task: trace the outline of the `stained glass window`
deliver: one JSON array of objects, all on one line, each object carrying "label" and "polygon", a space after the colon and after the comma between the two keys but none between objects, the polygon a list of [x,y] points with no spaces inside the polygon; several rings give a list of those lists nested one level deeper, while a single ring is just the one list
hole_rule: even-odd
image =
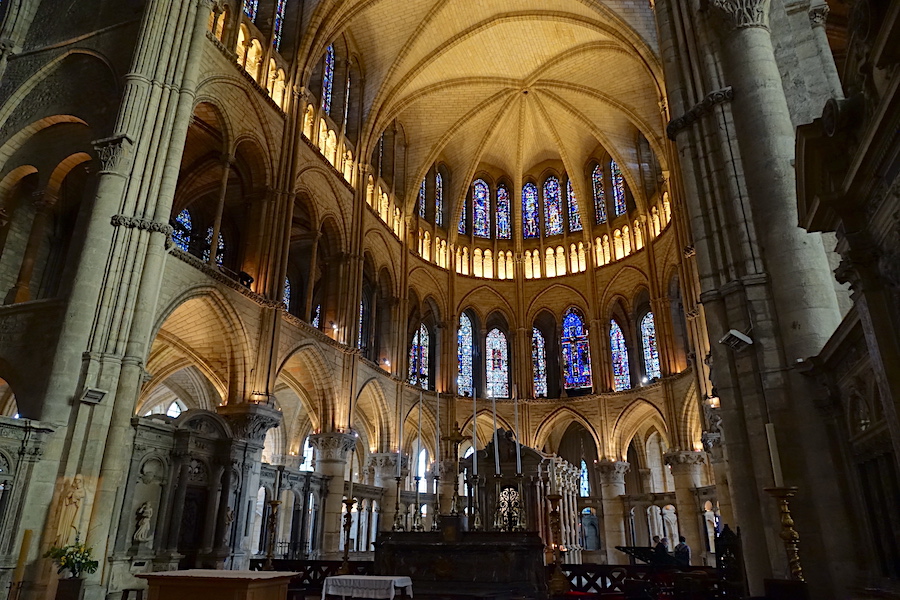
[{"label": "stained glass window", "polygon": [[563,234],[563,221],[561,201],[561,194],[559,180],[555,177],[549,177],[544,184],[544,196],[546,236]]},{"label": "stained glass window", "polygon": [[655,319],[652,312],[648,312],[643,318],[640,325],[641,331],[645,371],[646,377],[649,379],[659,378],[661,374],[660,362],[655,329]]},{"label": "stained glass window", "polygon": [[313,327],[318,329],[320,327],[321,309],[321,305],[317,305],[315,309],[314,315],[311,324]]},{"label": "stained glass window", "polygon": [[617,216],[624,214],[626,211],[625,187],[624,178],[618,166],[615,161],[611,161],[610,167],[615,207],[615,212]]},{"label": "stained glass window", "polygon": [[291,284],[290,279],[286,277],[284,281],[284,288],[283,295],[282,304],[285,310],[289,310],[291,301]]},{"label": "stained glass window", "polygon": [[314,455],[314,450],[309,440],[309,436],[305,439],[302,452],[303,460],[299,468],[300,471],[312,472],[314,469],[313,465]]},{"label": "stained glass window", "polygon": [[580,497],[586,497],[590,496],[590,486],[586,461],[582,459],[581,461],[580,480]]},{"label": "stained glass window", "polygon": [[487,357],[486,365],[487,396],[494,398],[509,398],[509,379],[508,346],[506,335],[496,328],[487,333],[486,344],[486,353]]},{"label": "stained glass window", "polygon": [[497,217],[496,230],[498,239],[511,239],[511,208],[508,189],[504,185],[500,185],[497,190]]},{"label": "stained glass window", "polygon": [[631,385],[628,355],[624,335],[620,326],[613,320],[610,331],[610,339],[615,391],[620,391],[630,389]]},{"label": "stained glass window", "polygon": [[473,188],[473,227],[475,236],[485,238],[490,238],[491,205],[489,187],[484,180],[479,179],[475,181]]},{"label": "stained glass window", "polygon": [[460,323],[458,331],[458,368],[457,389],[459,395],[464,395],[467,391],[471,397],[475,396],[474,389],[473,366],[473,326],[471,320],[467,314],[463,313],[460,318]]},{"label": "stained glass window", "polygon": [[567,198],[569,225],[569,231],[572,232],[582,231],[583,230],[577,198],[570,178],[567,183]]},{"label": "stained glass window", "polygon": [[244,0],[244,11],[245,13],[251,21],[255,21],[256,16],[257,16],[259,0]]},{"label": "stained glass window", "polygon": [[322,98],[322,108],[326,114],[330,114],[332,102],[334,81],[335,55],[334,45],[329,45],[326,51],[324,62],[323,87]]},{"label": "stained glass window", "polygon": [[577,310],[573,308],[568,310],[563,320],[562,351],[565,369],[565,389],[587,388],[592,386],[590,355],[590,347],[588,337],[588,332],[584,324],[583,318]]},{"label": "stained glass window", "polygon": [[420,218],[424,219],[426,215],[425,199],[426,193],[426,181],[423,179],[420,186],[418,194],[418,213]]},{"label": "stained glass window", "polygon": [[185,208],[176,216],[174,224],[172,237],[173,241],[178,248],[185,252],[189,252],[190,238],[192,230],[192,219],[189,211]]},{"label": "stained glass window", "polygon": [[443,181],[441,173],[437,173],[435,177],[435,221],[436,225],[441,226],[443,225],[443,214],[444,210],[443,201]]},{"label": "stained glass window", "polygon": [[604,185],[603,172],[599,164],[595,166],[592,175],[592,184],[595,210],[596,224],[604,224],[607,220],[606,203]]},{"label": "stained glass window", "polygon": [[287,0],[277,0],[276,10],[274,24],[274,45],[276,50],[279,50],[282,39],[284,22]]},{"label": "stained glass window", "polygon": [[[224,237],[220,231],[218,238],[215,261],[217,265],[222,265],[225,251],[225,242]],[[213,237],[213,227],[209,227],[207,231],[205,249],[202,257],[204,262],[209,262]]]},{"label": "stained glass window", "polygon": [[535,238],[540,236],[540,219],[538,201],[538,191],[536,185],[532,183],[526,183],[523,188],[522,194],[523,214],[523,236],[526,238]]},{"label": "stained glass window", "polygon": [[532,348],[533,380],[535,397],[547,397],[546,349],[546,342],[544,337],[539,329],[533,327]]},{"label": "stained glass window", "polygon": [[429,378],[429,332],[425,325],[421,324],[419,328],[414,335],[410,348],[409,363],[409,384],[420,386],[427,389]]},{"label": "stained glass window", "polygon": [[362,300],[359,305],[358,324],[358,339],[357,344],[359,349],[361,349],[365,346],[364,341],[364,326],[365,304]]}]

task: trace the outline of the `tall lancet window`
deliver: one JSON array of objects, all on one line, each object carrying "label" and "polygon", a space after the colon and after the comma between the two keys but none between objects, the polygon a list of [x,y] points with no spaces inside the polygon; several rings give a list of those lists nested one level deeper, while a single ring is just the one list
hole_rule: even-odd
[{"label": "tall lancet window", "polygon": [[473,326],[471,320],[467,314],[463,313],[460,318],[460,323],[458,331],[458,369],[457,388],[459,396],[464,396],[467,392],[471,397],[475,397],[473,371]]},{"label": "tall lancet window", "polygon": [[610,339],[615,391],[623,391],[631,388],[630,371],[627,348],[624,335],[621,328],[617,322],[613,321],[610,330]]},{"label": "tall lancet window", "polygon": [[426,192],[426,183],[425,179],[423,179],[420,186],[418,194],[418,214],[421,219],[424,219],[426,215],[426,208],[425,204]]},{"label": "tall lancet window", "polygon": [[626,204],[625,185],[624,178],[620,169],[615,161],[611,161],[610,166],[616,217],[626,213]]},{"label": "tall lancet window", "polygon": [[259,0],[244,0],[243,7],[244,11],[247,16],[251,21],[255,21],[256,17],[257,17]]},{"label": "tall lancet window", "polygon": [[497,190],[497,211],[496,234],[498,239],[511,239],[511,209],[509,192],[506,186],[501,184]]},{"label": "tall lancet window", "polygon": [[587,328],[585,327],[583,317],[576,309],[570,308],[563,319],[562,346],[562,351],[565,369],[565,389],[589,388],[592,384],[590,356],[590,347]]},{"label": "tall lancet window", "polygon": [[640,324],[643,353],[646,377],[650,379],[660,378],[661,374],[660,362],[656,334],[654,313],[648,312],[642,319]]},{"label": "tall lancet window", "polygon": [[365,340],[365,317],[366,309],[364,300],[361,300],[359,305],[358,324],[358,337],[357,344],[359,349],[363,349],[366,345]]},{"label": "tall lancet window", "polygon": [[487,396],[494,398],[509,398],[509,369],[507,336],[496,327],[487,334],[486,343],[486,364]]},{"label": "tall lancet window", "polygon": [[491,234],[490,228],[491,214],[491,209],[490,190],[488,185],[482,178],[475,181],[473,188],[473,228],[475,237],[490,238]]},{"label": "tall lancet window", "polygon": [[409,359],[409,383],[423,388],[428,388],[429,376],[429,331],[422,323],[414,335],[410,348]]},{"label": "tall lancet window", "polygon": [[174,244],[181,250],[185,252],[189,252],[190,243],[190,239],[192,231],[192,218],[189,211],[186,209],[180,212],[175,218],[174,223],[172,237]]},{"label": "tall lancet window", "polygon": [[604,224],[607,220],[606,202],[603,175],[603,171],[598,163],[595,167],[592,173],[592,184],[595,212],[596,224]]},{"label": "tall lancet window", "polygon": [[290,280],[287,276],[284,281],[284,286],[282,304],[285,310],[288,311],[290,310],[291,302],[291,284]]},{"label": "tall lancet window", "polygon": [[583,229],[577,198],[570,178],[567,183],[567,199],[569,226],[569,232],[575,232],[581,231]]},{"label": "tall lancet window", "polygon": [[[218,242],[216,246],[215,263],[220,266],[223,264],[225,249],[225,242],[223,234],[220,232],[218,236]],[[213,244],[213,227],[209,227],[207,230],[206,241],[206,246],[203,252],[202,258],[204,262],[208,262],[210,258]]]},{"label": "tall lancet window", "polygon": [[335,70],[335,52],[333,44],[326,49],[324,61],[323,77],[322,106],[323,110],[326,114],[330,114],[332,104]]},{"label": "tall lancet window", "polygon": [[285,15],[286,11],[287,0],[277,0],[276,10],[274,24],[274,39],[273,41],[276,51],[279,50],[282,41]]},{"label": "tall lancet window", "polygon": [[443,226],[443,215],[444,211],[443,194],[443,179],[441,174],[437,173],[435,177],[435,224],[439,226]]},{"label": "tall lancet window", "polygon": [[558,235],[563,233],[563,221],[561,199],[561,193],[559,181],[556,177],[551,176],[546,181],[544,185],[545,229],[546,236]]},{"label": "tall lancet window", "polygon": [[583,459],[581,460],[580,481],[580,497],[590,497],[590,486],[588,474],[588,468],[585,460]]},{"label": "tall lancet window", "polygon": [[547,397],[548,392],[547,387],[546,354],[546,341],[543,335],[539,329],[533,327],[532,348],[533,382],[535,397]]},{"label": "tall lancet window", "polygon": [[538,196],[538,190],[536,185],[529,182],[524,185],[522,193],[523,219],[523,236],[526,238],[536,238],[540,236],[540,220]]}]

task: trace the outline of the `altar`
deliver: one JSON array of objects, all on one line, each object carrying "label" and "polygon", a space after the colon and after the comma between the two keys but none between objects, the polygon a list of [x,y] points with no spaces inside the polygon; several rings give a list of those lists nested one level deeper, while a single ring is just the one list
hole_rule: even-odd
[{"label": "altar", "polygon": [[291,572],[208,570],[196,569],[192,570],[159,572],[136,575],[149,582],[149,600],[196,600],[200,598],[214,598],[218,600],[282,600],[286,599],[289,582],[297,573]]},{"label": "altar", "polygon": [[375,573],[410,576],[416,593],[431,596],[446,594],[458,597],[512,597],[544,600],[547,596],[546,568],[544,564],[544,543],[538,534],[529,532],[455,532],[455,540],[445,540],[446,532],[400,532],[384,532],[375,543]]}]

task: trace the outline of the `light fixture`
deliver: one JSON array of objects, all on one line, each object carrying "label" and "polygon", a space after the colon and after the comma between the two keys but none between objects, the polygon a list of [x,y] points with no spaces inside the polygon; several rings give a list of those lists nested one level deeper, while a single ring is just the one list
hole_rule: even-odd
[{"label": "light fixture", "polygon": [[642,381],[643,384],[647,384],[648,383],[648,379],[647,377],[643,377],[641,381]]},{"label": "light fixture", "polygon": [[747,335],[735,329],[730,329],[723,337],[719,339],[719,343],[731,347],[733,350],[738,351],[742,350],[755,342]]}]

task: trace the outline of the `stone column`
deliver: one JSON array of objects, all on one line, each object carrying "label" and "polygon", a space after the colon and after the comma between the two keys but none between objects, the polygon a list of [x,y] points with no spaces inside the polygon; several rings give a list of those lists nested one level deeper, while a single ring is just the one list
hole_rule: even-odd
[{"label": "stone column", "polygon": [[316,472],[330,478],[327,485],[327,494],[324,500],[322,512],[324,530],[322,551],[326,553],[339,551],[342,532],[342,516],[345,479],[344,472],[347,461],[347,454],[356,444],[356,436],[351,434],[335,432],[317,434],[309,436],[310,444],[317,450]]},{"label": "stone column", "polygon": [[370,455],[369,465],[374,468],[375,478],[374,486],[384,488],[384,492],[378,523],[378,531],[390,531],[394,520],[397,497],[397,461],[399,456],[402,461],[401,468],[401,477],[406,477],[408,473],[408,460],[406,456],[401,456],[396,453],[380,453]]},{"label": "stone column", "polygon": [[6,304],[24,302],[32,299],[30,285],[33,278],[35,263],[48,227],[53,207],[56,203],[56,198],[47,192],[42,191],[34,194],[33,204],[35,211],[29,236],[24,252],[16,284],[8,292],[5,299]]},{"label": "stone column", "polygon": [[[684,536],[692,551],[692,560],[696,559],[705,548],[700,526],[701,522],[701,514],[693,490],[700,486],[701,469],[706,462],[706,456],[704,452],[682,451],[671,451],[664,456],[665,462],[671,469],[675,485],[676,506],[680,535]],[[674,548],[679,540],[670,540],[670,549]]]},{"label": "stone column", "polygon": [[828,82],[832,96],[839,99],[843,98],[843,87],[836,66],[825,28],[826,20],[830,9],[824,0],[814,0],[808,12],[813,34],[822,64],[824,74]]},{"label": "stone column", "polygon": [[626,545],[626,534],[622,501],[619,497],[625,494],[625,475],[629,470],[630,466],[628,462],[604,459],[595,464],[600,485],[604,522],[604,547],[606,551],[608,564],[624,564],[624,555],[614,547]]}]

